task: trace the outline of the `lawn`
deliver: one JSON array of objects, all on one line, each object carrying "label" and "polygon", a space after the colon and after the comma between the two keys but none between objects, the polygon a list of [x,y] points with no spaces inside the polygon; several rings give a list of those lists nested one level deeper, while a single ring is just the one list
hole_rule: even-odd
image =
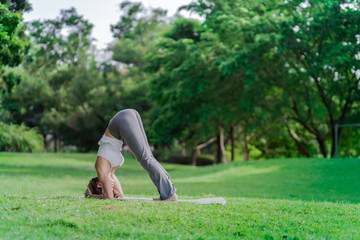
[{"label": "lawn", "polygon": [[[68,198],[39,200],[35,197],[56,196],[81,196],[85,190],[88,180],[95,175],[94,164],[95,154],[36,154],[0,153],[0,190],[2,194],[0,198],[0,239],[360,239],[360,184],[360,159],[276,159],[246,162],[236,162],[225,165],[198,167],[170,164],[162,164],[171,175],[180,198],[224,197],[227,201],[227,205],[203,205],[188,203],[143,202],[91,199],[74,199]],[[126,196],[158,197],[157,192],[148,175],[131,155],[126,155],[124,165],[116,171]]]}]

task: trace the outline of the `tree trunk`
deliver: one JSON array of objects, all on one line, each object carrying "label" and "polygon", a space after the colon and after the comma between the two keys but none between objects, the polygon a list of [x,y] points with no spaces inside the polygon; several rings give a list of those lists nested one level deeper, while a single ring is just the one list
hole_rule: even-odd
[{"label": "tree trunk", "polygon": [[196,147],[192,149],[192,166],[196,166],[197,164],[197,157],[198,151]]},{"label": "tree trunk", "polygon": [[53,135],[54,147],[54,152],[56,153],[58,149],[58,145],[57,136],[55,135]]},{"label": "tree trunk", "polygon": [[212,137],[214,138],[211,138],[206,142],[196,146],[196,148],[198,151],[199,154],[201,149],[206,147],[218,139],[216,137]]},{"label": "tree trunk", "polygon": [[43,142],[45,150],[48,151],[48,142],[46,136],[47,138],[47,134],[46,133],[42,133],[43,137]]},{"label": "tree trunk", "polygon": [[221,155],[222,155],[220,143],[220,135],[217,135],[217,141],[216,139],[217,144],[216,151],[215,150],[215,155],[214,164],[218,164],[221,163]]},{"label": "tree trunk", "polygon": [[185,157],[186,153],[185,141],[182,141],[181,144],[181,156],[184,157]]},{"label": "tree trunk", "polygon": [[[195,147],[192,151],[192,161],[194,166],[196,165],[197,155],[201,153],[201,149],[206,147],[218,139],[216,137],[212,137],[214,138],[211,138],[206,142],[199,145],[195,146]],[[196,143],[194,144],[196,145]],[[216,156],[215,157],[216,159]]]},{"label": "tree trunk", "polygon": [[232,125],[230,129],[230,133],[231,149],[231,161],[234,161],[234,154],[235,156],[234,150],[235,152],[234,143],[234,128]]},{"label": "tree trunk", "polygon": [[306,146],[302,143],[300,139],[295,132],[292,131],[288,122],[286,121],[285,121],[287,128],[288,131],[290,135],[295,142],[297,146],[300,153],[307,157],[310,157],[310,154],[306,148]]},{"label": "tree trunk", "polygon": [[248,138],[247,131],[245,128],[244,135],[244,159],[245,161],[249,161],[250,159],[250,155],[249,153],[250,151],[248,147]]},{"label": "tree trunk", "polygon": [[320,149],[321,152],[324,158],[327,158],[327,151],[325,143],[325,138],[323,136],[319,135],[318,136],[317,134],[316,139],[318,142]]},{"label": "tree trunk", "polygon": [[[332,140],[331,155],[332,159],[334,157],[336,157],[335,154],[335,129],[332,129],[331,133],[332,135]],[[337,142],[337,146],[339,142],[340,141],[340,137],[342,130],[342,129],[340,126],[337,131],[338,131]]]},{"label": "tree trunk", "polygon": [[224,142],[224,134],[223,127],[219,126],[220,140],[220,145],[222,157],[224,161],[224,163],[228,163],[228,160],[226,154],[226,150]]}]

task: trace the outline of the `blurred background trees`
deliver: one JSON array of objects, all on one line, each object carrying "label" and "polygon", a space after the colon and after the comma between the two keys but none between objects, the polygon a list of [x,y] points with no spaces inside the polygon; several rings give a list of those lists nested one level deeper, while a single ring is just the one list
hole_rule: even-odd
[{"label": "blurred background trees", "polygon": [[[96,150],[98,140],[105,129],[110,118],[118,111],[124,108],[134,108],[141,112],[149,138],[161,160],[168,158],[197,165],[206,157],[217,163],[241,159],[247,160],[256,158],[313,156],[334,157],[334,124],[359,123],[360,39],[360,10],[357,1],[322,1],[281,1],[197,0],[179,10],[195,13],[201,17],[201,21],[180,16],[168,17],[164,9],[146,9],[141,3],[124,1],[119,4],[121,14],[118,21],[109,27],[117,41],[107,49],[107,58],[94,47],[91,36],[92,24],[78,14],[74,8],[61,11],[57,18],[26,23],[26,35],[20,12],[32,10],[27,1],[1,1],[0,57],[1,83],[0,107],[2,126],[18,127],[19,131],[32,131],[38,147],[38,138],[45,149],[59,151],[71,147],[80,151]],[[359,130],[355,129],[340,130],[340,154],[358,156],[360,151],[358,141]],[[29,143],[21,148],[9,143],[0,133],[0,150],[23,151],[40,150]]]}]

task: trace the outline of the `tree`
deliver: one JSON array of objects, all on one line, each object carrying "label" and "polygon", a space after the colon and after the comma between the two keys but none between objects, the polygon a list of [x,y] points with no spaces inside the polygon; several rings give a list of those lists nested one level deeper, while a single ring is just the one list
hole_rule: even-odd
[{"label": "tree", "polygon": [[[223,127],[232,134],[235,127],[240,127],[242,136],[240,140],[243,144],[244,157],[247,161],[250,156],[250,143],[260,148],[264,155],[271,155],[268,149],[274,138],[265,133],[269,133],[273,126],[279,123],[276,108],[271,106],[269,99],[277,99],[271,96],[275,91],[258,71],[263,68],[261,63],[267,56],[269,46],[274,43],[275,37],[272,32],[265,33],[260,37],[254,38],[255,34],[262,30],[259,23],[253,21],[253,16],[262,15],[265,7],[263,2],[237,1],[198,1],[184,8],[192,10],[206,17],[203,25],[208,29],[205,35],[212,36],[206,47],[201,49],[202,54],[211,54],[209,64],[213,68],[217,69],[218,75],[209,76],[209,86],[206,90],[207,99],[211,106],[211,117],[217,116],[220,132]],[[286,134],[281,134],[281,139],[286,141]],[[267,7],[271,10],[270,3]],[[265,25],[264,20],[260,24]],[[234,141],[234,137],[228,137]],[[282,132],[286,130],[279,128]],[[282,148],[286,153],[286,148]],[[205,76],[204,72],[200,73]]]},{"label": "tree", "polygon": [[226,159],[224,146],[223,129],[224,120],[218,108],[219,106],[216,101],[223,101],[218,97],[225,97],[217,93],[221,84],[221,76],[217,68],[212,62],[217,50],[211,47],[217,39],[198,22],[193,20],[186,20],[179,18],[173,23],[172,27],[166,35],[168,37],[158,44],[158,50],[151,55],[150,60],[152,63],[151,68],[155,76],[151,83],[151,97],[156,103],[155,112],[157,116],[152,127],[157,137],[156,142],[168,145],[175,139],[185,143],[189,147],[193,149],[198,149],[198,144],[203,143],[214,136],[218,136],[218,141],[215,162],[219,163],[223,157]]},{"label": "tree", "polygon": [[360,82],[360,76],[357,72],[360,67],[360,63],[358,55],[360,48],[357,37],[360,30],[360,10],[358,5],[346,6],[343,1],[310,1],[308,5],[304,5],[299,1],[294,1],[288,4],[289,10],[283,12],[294,20],[283,25],[282,31],[283,39],[279,47],[279,55],[284,58],[285,66],[291,74],[287,76],[294,81],[301,82],[299,88],[293,89],[286,88],[290,96],[292,113],[289,119],[298,123],[307,131],[315,137],[319,145],[323,157],[328,157],[327,141],[329,137],[332,145],[330,155],[334,157],[334,140],[335,136],[334,129],[335,124],[343,124],[356,106],[356,100],[360,94],[358,86]]},{"label": "tree", "polygon": [[[14,93],[7,100],[18,103],[21,107],[11,113],[18,122],[24,122],[29,126],[38,126],[45,139],[50,134],[56,143],[58,138],[67,143],[72,144],[82,142],[73,140],[73,136],[65,133],[72,132],[76,135],[76,127],[69,124],[73,119],[71,117],[79,113],[78,109],[86,105],[87,95],[94,86],[91,79],[96,79],[100,76],[100,72],[96,67],[96,73],[91,71],[94,67],[94,62],[90,53],[92,39],[91,35],[92,24],[78,15],[75,9],[61,10],[61,16],[52,20],[41,20],[30,23],[28,27],[33,42],[33,46],[30,50],[24,63],[23,67],[27,74],[23,74],[24,80],[19,85]],[[94,137],[88,139],[94,145]],[[94,75],[88,76],[86,72],[90,72]],[[81,115],[82,119],[89,116]],[[75,127],[75,131],[71,128]],[[94,135],[94,131],[90,131]]]},{"label": "tree", "polygon": [[[334,124],[343,122],[352,110],[358,95],[358,84],[359,78],[356,74],[359,63],[356,58],[359,48],[356,37],[359,31],[359,14],[358,7],[354,1],[352,7],[345,7],[342,1],[309,1],[308,5],[301,1],[268,1],[256,2],[244,1],[240,3],[236,1],[199,1],[187,7],[207,16],[205,22],[216,33],[220,33],[219,37],[228,50],[220,57],[219,63],[223,72],[231,75],[243,72],[245,86],[250,86],[254,83],[269,82],[266,86],[280,96],[271,98],[277,101],[272,104],[281,106],[282,114],[290,135],[303,155],[310,156],[309,145],[309,135],[314,136],[324,157],[328,156],[326,142],[330,134],[333,140],[334,133],[333,128]],[[272,95],[270,91],[270,95],[264,94],[265,98]],[[267,90],[263,86],[260,90]]]},{"label": "tree", "polygon": [[[30,5],[25,1],[0,1],[0,82],[1,86],[0,91],[0,114],[1,118],[0,127],[0,150],[15,151],[39,151],[43,149],[42,142],[42,136],[38,134],[36,129],[24,126],[24,124],[18,125],[6,123],[7,122],[11,122],[12,109],[18,109],[17,103],[13,101],[7,102],[7,99],[15,92],[16,88],[21,82],[22,79],[18,75],[11,71],[9,67],[15,67],[21,63],[28,46],[28,38],[24,35],[25,28],[20,21],[22,21],[21,10],[27,11],[31,10]],[[6,72],[4,76],[4,68]]]},{"label": "tree", "polygon": [[28,44],[28,40],[24,33],[25,28],[21,23],[21,13],[14,13],[9,10],[6,5],[0,3],[0,21],[1,25],[0,30],[0,70],[1,72],[4,66],[11,66],[9,67],[17,66],[21,61],[25,51]]},{"label": "tree", "polygon": [[80,60],[81,56],[85,56],[86,52],[90,50],[92,41],[91,34],[93,25],[90,23],[77,13],[75,8],[71,8],[66,10],[61,10],[59,18],[53,19],[33,21],[27,26],[32,40],[35,44],[26,59],[26,66],[30,72],[35,73],[43,72],[44,73],[51,73],[59,66],[67,66],[76,65]]},{"label": "tree", "polygon": [[0,0],[0,3],[5,5],[5,4],[7,5],[9,10],[13,12],[28,12],[32,10],[32,7],[30,3],[26,0]]},{"label": "tree", "polygon": [[[6,96],[11,95],[17,85],[20,83],[21,79],[12,73],[6,76],[3,75],[5,67],[12,67],[16,66],[20,64],[28,46],[28,39],[24,33],[25,28],[21,23],[21,14],[12,12],[9,10],[7,5],[0,3],[0,81],[1,85],[0,94],[0,105],[1,121],[7,121],[11,112],[8,108],[4,107],[4,103]],[[13,108],[14,104],[7,107],[9,108]]]},{"label": "tree", "polygon": [[121,65],[123,69],[122,74],[122,81],[118,88],[123,91],[122,100],[124,107],[136,108],[142,115],[145,127],[149,126],[149,119],[145,112],[152,108],[152,101],[148,98],[149,88],[149,82],[152,76],[147,70],[149,65],[148,56],[157,50],[156,43],[163,33],[168,28],[165,22],[166,18],[166,11],[161,9],[148,9],[143,7],[141,3],[135,3],[127,1],[123,1],[120,5],[120,9],[122,13],[119,21],[111,27],[114,37],[118,38],[117,42],[110,48],[113,54],[113,60]]},{"label": "tree", "polygon": [[145,33],[149,33],[152,28],[162,22],[166,19],[166,10],[160,9],[148,9],[144,8],[141,2],[131,2],[126,0],[120,3],[120,10],[124,12],[120,19],[115,25],[111,25],[111,31],[113,32],[113,36],[120,39],[125,38],[131,38],[137,36],[144,40],[142,37]]}]

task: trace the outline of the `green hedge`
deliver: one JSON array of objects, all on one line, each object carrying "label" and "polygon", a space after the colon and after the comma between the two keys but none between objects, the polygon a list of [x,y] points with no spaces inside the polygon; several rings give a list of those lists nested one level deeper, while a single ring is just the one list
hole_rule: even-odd
[{"label": "green hedge", "polygon": [[19,125],[11,124],[7,124],[0,121],[0,150],[3,151],[29,152],[38,152],[44,150],[43,139],[42,135],[38,133],[36,128],[31,128],[27,127],[23,124]]}]

